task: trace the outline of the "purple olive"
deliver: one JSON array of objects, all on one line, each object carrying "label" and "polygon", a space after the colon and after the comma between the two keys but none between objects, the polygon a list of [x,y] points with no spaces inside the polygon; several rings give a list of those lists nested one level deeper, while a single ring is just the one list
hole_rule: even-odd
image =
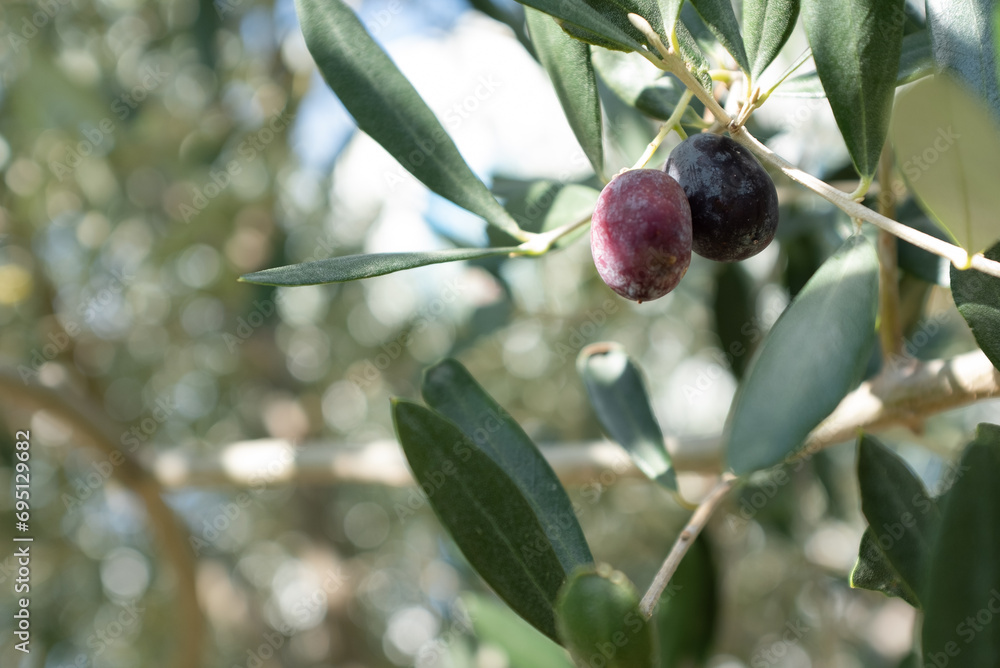
[{"label": "purple olive", "polygon": [[660,298],[675,288],[686,272],[691,259],[692,241],[691,212],[684,192],[675,180],[661,170],[637,169],[628,171],[613,178],[602,191],[594,211],[591,236],[593,258],[599,274],[606,284],[619,295],[638,302]]}]

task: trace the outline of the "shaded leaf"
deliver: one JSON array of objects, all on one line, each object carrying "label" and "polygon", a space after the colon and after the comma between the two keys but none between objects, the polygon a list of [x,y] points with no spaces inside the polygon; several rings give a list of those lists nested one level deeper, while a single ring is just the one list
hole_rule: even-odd
[{"label": "shaded leaf", "polygon": [[577,660],[578,665],[594,665],[599,658],[601,665],[610,668],[651,668],[655,655],[655,639],[651,627],[638,610],[639,598],[633,585],[624,574],[602,564],[595,568],[583,568],[573,573],[560,593],[556,605],[557,625],[564,644]]},{"label": "shaded leaf", "polygon": [[[1000,279],[972,269],[961,270],[951,267],[951,283],[953,296],[958,309],[969,325],[978,344],[996,368],[1000,370]],[[1000,261],[1000,243],[985,252],[986,257]]]},{"label": "shaded leaf", "polygon": [[[897,240],[897,253],[899,267],[926,282],[946,287],[950,286],[949,275],[949,268],[951,264],[947,259],[901,240]],[[950,242],[950,237],[920,209],[915,200],[910,199],[897,210],[897,220],[909,226],[942,240]]]},{"label": "shaded leaf", "polygon": [[741,263],[721,263],[716,278],[713,306],[715,330],[719,338],[720,346],[735,377],[741,379],[749,362],[756,342],[753,336],[756,313],[756,293],[752,279]]},{"label": "shaded leaf", "polygon": [[429,407],[455,424],[473,443],[473,447],[483,452],[498,465],[515,485],[542,527],[566,573],[578,566],[594,562],[569,498],[551,467],[518,423],[483,389],[460,363],[451,359],[447,359],[425,370],[421,393]]},{"label": "shaded leaf", "polygon": [[368,33],[354,12],[341,0],[296,0],[296,7],[307,46],[323,76],[360,128],[386,149],[400,164],[433,191],[505,230],[517,234],[516,225],[478,177],[474,174],[437,118],[410,83]]},{"label": "shaded leaf", "polygon": [[848,0],[833,4],[825,0],[804,0],[802,10],[803,18],[819,76],[855,167],[864,180],[871,181],[875,174],[888,131],[900,54],[905,16],[903,0]]},{"label": "shaded leaf", "polygon": [[738,20],[730,0],[690,0],[707,26],[723,46],[733,57],[742,70],[747,72],[751,70]]},{"label": "shaded leaf", "polygon": [[775,465],[800,448],[809,432],[831,413],[843,397],[859,383],[876,339],[875,330],[877,304],[878,260],[874,247],[859,234],[850,238],[810,279],[778,320],[762,343],[734,399],[727,427],[727,464],[739,475]]},{"label": "shaded leaf", "polygon": [[299,286],[343,282],[368,278],[433,264],[475,259],[508,254],[518,251],[513,246],[504,248],[453,249],[419,252],[385,253],[365,254],[338,257],[267,269],[241,276],[239,280],[243,282],[280,286]]},{"label": "shaded leaf", "polygon": [[927,21],[934,58],[938,65],[954,74],[970,89],[976,93],[985,106],[1000,115],[1000,89],[998,89],[994,26],[995,0],[926,0]]},{"label": "shaded leaf", "polygon": [[670,455],[666,449],[663,435],[653,413],[640,369],[619,344],[601,343],[585,347],[577,359],[577,369],[584,382],[592,406],[605,432],[625,449],[641,471],[652,480],[672,491],[677,491],[677,482]]},{"label": "shaded leaf", "polygon": [[915,593],[905,582],[879,547],[874,533],[869,526],[862,536],[859,547],[859,555],[850,576],[850,583],[851,587],[881,592],[887,596],[901,598],[915,607],[921,607]]},{"label": "shaded leaf", "polygon": [[[674,32],[680,11],[683,4],[683,0],[658,0],[664,36],[668,37]],[[669,40],[664,43],[669,45]]]},{"label": "shaded leaf", "polygon": [[664,668],[674,668],[685,665],[686,661],[698,665],[703,665],[712,643],[719,610],[718,597],[718,576],[707,538],[701,533],[684,557],[661,598],[655,612],[656,629],[659,641],[659,667]]},{"label": "shaded leaf", "polygon": [[890,563],[899,580],[899,587],[905,591],[904,599],[919,607],[919,593],[922,589],[935,535],[940,521],[940,515],[936,504],[930,497],[922,483],[899,456],[887,448],[872,436],[865,434],[858,441],[858,475],[861,497],[862,510],[869,524],[871,538]]},{"label": "shaded leaf", "polygon": [[676,35],[681,54],[684,59],[691,67],[691,72],[707,91],[713,91],[713,83],[709,72],[710,65],[704,53],[699,46],[697,42],[683,22],[678,21],[675,28]]},{"label": "shaded leaf", "polygon": [[963,86],[945,74],[925,78],[899,93],[892,122],[892,139],[898,164],[911,190],[920,201],[923,208],[952,235],[956,242],[971,252],[982,251],[1000,238],[996,215],[1000,208],[1000,188],[996,188],[996,174],[1000,173],[1000,128],[991,112]]},{"label": "shaded leaf", "polygon": [[799,0],[743,0],[743,37],[748,61],[750,65],[749,71],[755,81],[776,57],[790,36],[798,17],[800,6]]},{"label": "shaded leaf", "polygon": [[[548,180],[529,182],[509,181],[495,191],[505,200],[505,206],[524,230],[532,232],[549,231],[570,223],[575,223],[591,215],[600,194],[599,190],[580,184],[559,182]],[[565,247],[587,233],[587,227],[581,227],[576,231],[561,238],[554,244],[555,249]],[[491,230],[490,238],[493,246],[503,246],[517,242],[502,232]]]},{"label": "shaded leaf", "polygon": [[569,123],[577,139],[598,175],[604,175],[604,153],[602,135],[602,117],[595,72],[591,60],[591,46],[572,38],[551,17],[536,10],[528,8],[526,14],[528,30],[540,61],[548,73]]},{"label": "shaded leaf", "polygon": [[[672,75],[665,73],[647,60],[636,54],[629,54],[601,49],[595,49],[592,57],[595,69],[601,78],[620,99],[647,115],[660,120],[668,120],[686,89],[682,83]],[[700,127],[704,125],[701,116],[702,104],[694,98],[682,118],[683,125],[691,127]]]},{"label": "shaded leaf", "polygon": [[938,665],[952,657],[958,657],[953,665],[970,666],[1000,666],[1000,631],[997,626],[1000,607],[1000,506],[1000,427],[990,424],[979,424],[974,442],[967,447],[961,459],[963,474],[943,497],[941,527],[932,559],[927,589],[920,597],[926,602],[922,640],[924,661]]},{"label": "shaded leaf", "polygon": [[401,400],[393,400],[394,427],[415,478],[434,511],[474,569],[515,612],[550,638],[557,639],[553,607],[557,594],[567,575],[531,506],[523,497],[518,487],[492,459],[479,449],[452,423],[422,406]]},{"label": "shaded leaf", "polygon": [[467,608],[477,639],[503,649],[508,659],[508,665],[520,668],[574,668],[566,650],[522,620],[508,608],[484,596],[464,592],[461,597]]}]

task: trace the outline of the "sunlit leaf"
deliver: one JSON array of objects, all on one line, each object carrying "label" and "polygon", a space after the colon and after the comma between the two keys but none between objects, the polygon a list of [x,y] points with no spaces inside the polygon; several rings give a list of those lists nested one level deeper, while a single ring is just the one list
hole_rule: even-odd
[{"label": "sunlit leaf", "polygon": [[[951,267],[951,286],[954,299],[959,310],[971,328],[978,344],[996,368],[1000,370],[1000,279],[972,269],[961,270]],[[986,257],[1000,262],[1000,243],[986,251]]]},{"label": "sunlit leaf", "polygon": [[559,590],[568,575],[531,506],[501,467],[482,451],[453,423],[423,407],[403,400],[394,400],[392,408],[395,430],[416,480],[434,511],[474,569],[515,612],[550,638],[557,639],[553,607]]},{"label": "sunlit leaf", "polygon": [[1000,238],[997,214],[1000,209],[1000,190],[995,176],[1000,173],[1000,125],[992,113],[962,85],[946,74],[922,79],[899,93],[892,121],[892,140],[897,161],[904,177],[926,211],[950,233],[956,242],[970,252],[982,251]]},{"label": "sunlit leaf", "polygon": [[633,585],[625,575],[604,565],[595,568],[585,568],[574,572],[560,593],[556,608],[558,630],[564,644],[576,659],[577,665],[590,666],[597,663],[608,668],[652,668],[655,656],[655,640],[652,628],[638,610],[639,598]]},{"label": "sunlit leaf", "polygon": [[1000,635],[996,627],[1000,608],[1000,507],[1000,427],[990,424],[979,424],[974,442],[967,447],[961,459],[961,474],[942,500],[941,526],[930,568],[927,590],[920,595],[925,602],[922,643],[924,661],[931,665],[945,665],[941,662],[955,659],[955,666],[1000,666]]},{"label": "sunlit leaf", "polygon": [[526,17],[529,33],[540,61],[548,73],[571,128],[597,174],[603,176],[604,164],[604,152],[602,134],[602,117],[595,72],[591,60],[591,46],[571,37],[549,16],[531,8],[526,8]]},{"label": "sunlit leaf", "polygon": [[751,68],[747,56],[739,23],[730,0],[690,0],[691,4],[695,7],[705,23],[723,46],[733,57],[737,63],[745,72],[749,72]]},{"label": "sunlit leaf", "polygon": [[475,380],[458,361],[447,359],[427,369],[422,383],[422,396],[429,407],[458,426],[473,443],[472,447],[483,452],[498,465],[516,486],[543,528],[565,571],[569,572],[575,567],[594,562],[568,495],[551,467],[521,427]]},{"label": "sunlit leaf", "polygon": [[368,278],[433,264],[475,259],[500,255],[507,255],[518,250],[512,246],[507,248],[453,249],[419,252],[381,253],[344,256],[267,269],[242,276],[239,280],[244,282],[280,286],[297,286],[344,282]]},{"label": "sunlit leaf", "polygon": [[938,65],[955,75],[980,99],[984,106],[1000,117],[1000,89],[997,78],[997,59],[995,47],[994,12],[998,6],[995,0],[926,0],[927,21],[934,58]]},{"label": "sunlit leaf", "polygon": [[[517,0],[523,4],[560,19],[567,31],[579,38],[585,38],[588,33],[598,37],[597,43],[602,46],[628,51],[638,51],[646,41],[627,19],[628,10],[616,3],[606,3],[591,1],[583,1],[567,2],[563,0]],[[571,26],[579,27],[583,32],[575,32]],[[590,43],[595,40],[584,39]]]},{"label": "sunlit leaf", "polygon": [[[934,64],[928,32],[923,30],[904,36],[902,44],[899,65],[896,78],[896,87],[934,74]],[[817,72],[813,71],[786,79],[772,94],[781,97],[822,98],[826,96]]]},{"label": "sunlit leaf", "polygon": [[800,6],[799,0],[743,0],[743,37],[748,61],[750,65],[749,71],[755,81],[775,58],[790,36],[798,17]]},{"label": "sunlit leaf", "polygon": [[806,437],[860,381],[876,338],[875,330],[878,293],[878,260],[874,247],[860,235],[854,235],[819,268],[780,317],[762,343],[734,398],[727,429],[727,464],[739,475],[775,465],[800,448]]},{"label": "sunlit leaf", "polygon": [[670,455],[666,449],[663,435],[653,413],[640,369],[620,345],[604,343],[590,345],[582,350],[577,361],[577,368],[599,421],[607,434],[627,451],[640,470],[648,477],[669,490],[677,491],[677,482]]},{"label": "sunlit leaf", "polygon": [[481,641],[500,648],[507,656],[509,666],[515,666],[519,668],[574,668],[567,651],[525,622],[508,608],[484,596],[465,592],[461,597],[466,606],[477,638]]},{"label": "sunlit leaf", "polygon": [[860,175],[868,181],[874,178],[888,131],[905,23],[904,0],[845,0],[836,4],[823,0],[804,0],[802,10],[803,18],[818,73],[853,162]]},{"label": "sunlit leaf", "polygon": [[506,231],[516,233],[516,224],[469,167],[437,118],[408,80],[373,39],[353,11],[341,0],[296,0],[296,7],[307,46],[324,78],[363,131],[385,148],[399,163],[433,191]]}]

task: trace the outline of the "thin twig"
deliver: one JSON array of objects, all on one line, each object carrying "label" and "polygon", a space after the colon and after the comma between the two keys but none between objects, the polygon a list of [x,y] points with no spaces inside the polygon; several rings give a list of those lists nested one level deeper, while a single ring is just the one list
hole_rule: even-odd
[{"label": "thin twig", "polygon": [[735,475],[724,473],[717,484],[701,502],[678,537],[647,591],[640,602],[639,609],[644,618],[650,618],[661,595],[686,554],[719,504],[738,479]]}]

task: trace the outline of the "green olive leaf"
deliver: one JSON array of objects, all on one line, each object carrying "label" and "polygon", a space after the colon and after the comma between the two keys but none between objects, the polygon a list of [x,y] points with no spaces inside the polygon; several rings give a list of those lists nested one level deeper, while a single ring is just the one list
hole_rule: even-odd
[{"label": "green olive leaf", "polygon": [[296,7],[307,46],[324,78],[361,129],[381,145],[406,169],[435,193],[476,214],[516,237],[520,234],[516,224],[467,164],[437,118],[412,85],[370,35],[352,9],[342,0],[296,0]]},{"label": "green olive leaf", "polygon": [[749,72],[755,81],[776,57],[790,36],[797,20],[800,8],[800,0],[743,0],[743,36],[748,62],[750,63]]},{"label": "green olive leaf", "polygon": [[874,178],[888,131],[905,23],[904,0],[846,0],[832,4],[827,0],[803,0],[802,13],[818,74],[855,167],[863,179],[869,182]]},{"label": "green olive leaf", "polygon": [[774,325],[756,353],[736,394],[727,424],[727,464],[737,474],[742,475],[777,464],[801,448],[807,436],[860,381],[876,339],[876,317],[878,297],[878,258],[874,247],[861,235],[854,235],[816,271]]}]

